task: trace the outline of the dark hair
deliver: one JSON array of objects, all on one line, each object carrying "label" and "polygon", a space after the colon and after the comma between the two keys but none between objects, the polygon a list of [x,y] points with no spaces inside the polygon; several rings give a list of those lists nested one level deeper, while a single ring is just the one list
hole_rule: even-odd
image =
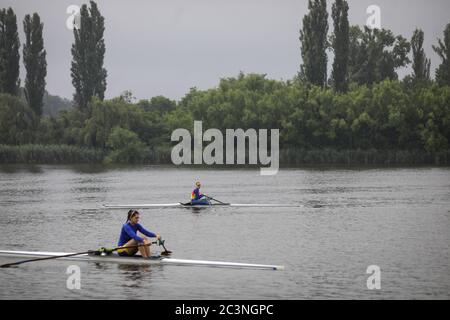
[{"label": "dark hair", "polygon": [[127,216],[127,220],[126,222],[130,221],[132,217],[133,218],[136,215],[140,213],[136,210],[131,209],[130,211],[129,209]]}]

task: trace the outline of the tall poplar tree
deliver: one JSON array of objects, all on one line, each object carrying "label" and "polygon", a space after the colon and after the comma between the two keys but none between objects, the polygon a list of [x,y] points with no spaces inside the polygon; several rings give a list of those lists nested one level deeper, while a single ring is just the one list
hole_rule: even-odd
[{"label": "tall poplar tree", "polygon": [[75,41],[71,48],[73,58],[71,69],[72,82],[75,88],[74,100],[81,109],[86,109],[91,98],[95,96],[102,100],[104,99],[104,95],[106,88],[106,83],[107,71],[103,66],[104,62],[105,46],[103,35],[105,30],[104,25],[104,18],[99,11],[97,5],[94,1],[90,1],[90,9],[85,5],[82,6],[80,12],[80,23],[79,28],[74,27],[74,35]]},{"label": "tall poplar tree", "polygon": [[309,13],[303,17],[303,26],[300,31],[301,53],[303,61],[300,71],[300,76],[315,85],[322,86],[326,85],[327,75],[327,56],[326,51],[328,47],[327,35],[328,29],[328,15],[326,7],[326,0],[309,0],[308,3]]},{"label": "tall poplar tree", "polygon": [[446,28],[444,32],[444,38],[438,40],[438,45],[433,47],[434,51],[439,55],[442,60],[442,62],[436,70],[436,80],[439,84],[444,85],[450,85],[450,24],[447,24]]},{"label": "tall poplar tree", "polygon": [[18,95],[19,93],[20,82],[19,75],[19,66],[20,56],[19,51],[20,43],[17,28],[17,18],[12,8],[0,9],[0,93],[7,93],[13,95]]},{"label": "tall poplar tree", "polygon": [[349,52],[349,26],[348,13],[349,7],[347,1],[343,0],[336,0],[332,7],[332,15],[334,26],[334,33],[332,43],[332,45],[335,57],[333,63],[333,67],[331,77],[335,91],[344,92],[348,89],[348,74]]},{"label": "tall poplar tree", "polygon": [[412,65],[413,71],[413,79],[417,81],[430,81],[430,67],[431,63],[430,59],[427,59],[425,52],[423,48],[424,36],[424,32],[420,29],[416,29],[412,37],[411,42],[411,46],[413,57]]},{"label": "tall poplar tree", "polygon": [[47,74],[46,52],[44,49],[44,43],[42,33],[43,29],[43,25],[38,14],[34,13],[32,17],[30,15],[26,15],[23,22],[25,37],[25,43],[23,49],[23,59],[26,71],[25,86],[25,96],[30,108],[34,111],[38,118],[42,115],[43,99],[46,83],[45,78]]}]

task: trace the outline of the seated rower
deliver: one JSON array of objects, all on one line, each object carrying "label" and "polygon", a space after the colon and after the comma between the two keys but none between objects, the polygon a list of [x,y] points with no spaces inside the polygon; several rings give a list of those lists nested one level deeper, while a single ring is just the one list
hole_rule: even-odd
[{"label": "seated rower", "polygon": [[[142,227],[139,223],[139,212],[135,210],[129,210],[126,223],[122,227],[122,228],[118,244],[119,247],[125,247],[117,251],[120,256],[133,256],[139,251],[143,258],[147,258],[151,256],[150,247],[151,243],[145,236],[153,238],[155,237],[159,240],[161,238],[160,235],[149,231]],[[142,237],[137,235],[138,230],[143,236]]]},{"label": "seated rower", "polygon": [[191,195],[191,204],[194,205],[209,205],[210,203],[207,197],[200,192],[201,184],[198,180],[195,184],[195,188],[196,187],[193,191]]}]

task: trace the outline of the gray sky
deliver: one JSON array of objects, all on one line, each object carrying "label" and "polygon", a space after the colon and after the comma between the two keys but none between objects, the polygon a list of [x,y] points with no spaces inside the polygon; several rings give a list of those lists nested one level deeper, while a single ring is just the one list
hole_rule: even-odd
[{"label": "gray sky", "polygon": [[[217,86],[219,78],[235,76],[241,71],[245,72],[266,73],[269,78],[289,80],[297,73],[301,61],[298,37],[302,19],[307,10],[307,0],[97,0],[100,10],[105,19],[105,35],[106,49],[105,66],[108,72],[106,97],[110,98],[118,95],[125,90],[131,90],[138,99],[161,95],[174,99],[182,98],[191,87],[205,89]],[[70,99],[73,94],[70,73],[72,31],[65,27],[69,15],[65,12],[70,5],[81,5],[89,1],[63,0],[0,0],[0,8],[12,6],[18,16],[21,42],[23,38],[22,20],[25,14],[38,12],[44,24],[44,38],[48,64],[47,91]],[[431,48],[438,37],[442,38],[445,25],[450,22],[450,0],[349,0],[350,24],[364,25],[367,19],[366,8],[371,5],[378,5],[381,10],[381,26],[410,39],[415,27],[421,27],[425,33],[425,47],[428,55],[432,60],[432,74],[440,60]],[[25,73],[22,66],[21,73],[22,80]],[[411,71],[401,70],[402,75]],[[329,8],[333,1],[327,0]],[[330,16],[330,32],[332,27]]]}]

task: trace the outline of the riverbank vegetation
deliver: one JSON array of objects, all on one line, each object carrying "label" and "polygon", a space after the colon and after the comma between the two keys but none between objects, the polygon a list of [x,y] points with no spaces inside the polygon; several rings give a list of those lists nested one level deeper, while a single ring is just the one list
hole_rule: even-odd
[{"label": "riverbank vegetation", "polygon": [[[434,47],[442,61],[435,73],[435,80],[430,77],[430,62],[423,50],[423,32],[418,28],[410,41],[385,29],[372,29],[349,25],[347,17],[348,6],[345,0],[336,0],[332,8],[334,31],[328,41],[326,0],[310,0],[310,13],[304,17],[300,38],[302,62],[298,76],[286,81],[269,79],[263,74],[240,74],[235,77],[221,79],[216,87],[206,90],[191,89],[179,102],[162,96],[136,101],[128,90],[120,96],[109,100],[104,99],[107,72],[103,67],[105,48],[103,38],[104,20],[94,2],[82,7],[80,28],[74,30],[73,59],[71,71],[75,90],[74,107],[65,108],[56,115],[42,113],[46,70],[45,52],[42,39],[42,24],[37,14],[25,17],[24,22],[27,42],[24,48],[24,62],[28,66],[24,90],[20,86],[17,68],[11,68],[11,64],[18,66],[18,39],[14,13],[12,8],[0,10],[0,23],[5,31],[1,38],[0,77],[0,163],[169,163],[172,144],[170,138],[172,131],[178,128],[192,129],[194,120],[203,120],[203,128],[231,129],[248,128],[280,129],[280,164],[285,165],[322,164],[367,165],[448,165],[450,161],[450,24],[446,27],[443,38]],[[327,58],[326,51],[331,49],[336,54],[329,80],[326,73]],[[412,74],[400,80],[395,70],[411,64]],[[79,58],[89,51],[91,63],[83,64]],[[82,23],[91,20],[96,23]]]}]

